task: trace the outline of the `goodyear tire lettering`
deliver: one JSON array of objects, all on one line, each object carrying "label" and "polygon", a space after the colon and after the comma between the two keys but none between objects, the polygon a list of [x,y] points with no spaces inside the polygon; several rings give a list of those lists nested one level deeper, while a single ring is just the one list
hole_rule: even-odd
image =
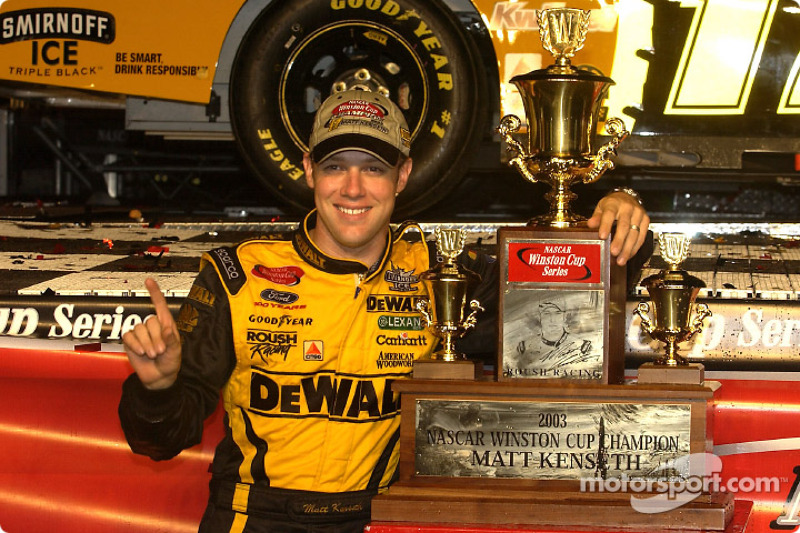
[{"label": "goodyear tire lettering", "polygon": [[400,11],[400,6],[393,0],[386,1],[380,0],[331,0],[331,9],[335,10],[339,10],[347,8],[354,9],[365,8],[372,11],[379,11],[391,17],[397,15]]}]

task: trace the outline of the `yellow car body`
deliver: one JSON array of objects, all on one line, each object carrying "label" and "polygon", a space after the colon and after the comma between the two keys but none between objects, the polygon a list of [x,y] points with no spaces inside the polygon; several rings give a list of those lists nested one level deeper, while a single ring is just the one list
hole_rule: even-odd
[{"label": "yellow car body", "polygon": [[[189,0],[122,2],[83,0],[76,2],[55,2],[43,0],[6,0],[2,5],[0,33],[3,55],[0,79],[12,81],[207,104],[225,36],[245,1]],[[692,30],[695,42],[686,44],[681,68],[671,90],[674,95],[666,114],[735,114],[744,112],[767,33],[778,3],[764,0],[748,0],[737,5],[732,2],[708,2],[707,12],[698,14]],[[608,4],[584,1],[574,2],[569,6],[592,10],[591,25],[586,45],[577,55],[573,63],[594,67],[617,82],[618,108],[633,101],[644,81],[647,63],[635,55],[637,50],[651,47],[652,6],[643,0],[622,0]],[[475,7],[491,32],[502,88],[503,112],[519,112],[517,90],[507,82],[512,76],[551,64],[551,55],[541,48],[535,11],[550,5],[545,3],[474,0]],[[800,114],[800,62],[796,60],[776,108],[776,114]],[[368,9],[394,11],[393,1],[357,1],[331,0],[336,9]],[[733,50],[742,54],[737,61],[730,61]]]}]

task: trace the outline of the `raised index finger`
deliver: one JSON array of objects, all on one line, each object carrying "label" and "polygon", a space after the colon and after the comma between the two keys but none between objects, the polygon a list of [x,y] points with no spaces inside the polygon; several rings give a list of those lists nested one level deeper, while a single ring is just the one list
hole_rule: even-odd
[{"label": "raised index finger", "polygon": [[152,303],[155,309],[157,318],[162,326],[167,326],[174,322],[172,315],[170,311],[165,297],[156,281],[150,277],[145,280],[145,285],[148,291]]}]

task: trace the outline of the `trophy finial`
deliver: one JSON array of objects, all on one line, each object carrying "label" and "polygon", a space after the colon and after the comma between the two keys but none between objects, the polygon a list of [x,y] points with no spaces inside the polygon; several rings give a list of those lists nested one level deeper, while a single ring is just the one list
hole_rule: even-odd
[{"label": "trophy finial", "polygon": [[662,258],[670,265],[670,270],[678,270],[680,265],[688,256],[691,239],[686,235],[678,233],[659,233],[659,243]]},{"label": "trophy finial", "polygon": [[465,230],[461,229],[452,229],[436,228],[435,232],[437,247],[439,251],[446,259],[446,263],[450,264],[454,263],[456,259],[462,252],[465,244],[467,234]]},{"label": "trophy finial", "polygon": [[556,65],[563,67],[569,66],[570,60],[583,46],[589,27],[590,11],[571,8],[553,8],[542,10],[537,10],[537,15],[540,37],[543,47],[554,55]]}]

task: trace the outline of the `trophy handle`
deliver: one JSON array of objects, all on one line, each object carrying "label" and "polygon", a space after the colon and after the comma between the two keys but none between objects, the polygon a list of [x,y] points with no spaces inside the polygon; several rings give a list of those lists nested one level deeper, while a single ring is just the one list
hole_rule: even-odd
[{"label": "trophy handle", "polygon": [[712,314],[707,304],[703,303],[697,303],[695,309],[696,313],[697,313],[690,326],[690,331],[689,338],[702,331],[703,325],[705,318],[711,316]]},{"label": "trophy handle", "polygon": [[478,300],[473,299],[470,302],[471,313],[466,317],[463,323],[464,332],[472,328],[476,325],[477,321],[476,316],[479,311],[485,311]]},{"label": "trophy handle", "polygon": [[428,299],[422,298],[416,302],[416,308],[422,315],[426,323],[426,327],[430,327],[432,323],[432,318],[429,312],[429,303]]},{"label": "trophy handle", "polygon": [[507,151],[517,154],[507,163],[515,168],[522,174],[524,178],[533,183],[537,183],[538,181],[533,173],[531,173],[528,167],[527,160],[530,155],[526,151],[523,145],[511,135],[521,128],[521,120],[515,115],[506,115],[501,120],[497,130],[507,145]]},{"label": "trophy handle", "polygon": [[641,320],[641,328],[649,334],[655,330],[652,321],[649,316],[649,305],[645,302],[640,302],[634,312]]},{"label": "trophy handle", "polygon": [[597,155],[592,157],[593,163],[591,170],[583,177],[583,183],[591,183],[599,179],[606,171],[614,168],[614,164],[609,158],[612,154],[616,154],[616,148],[630,133],[626,128],[624,122],[618,118],[611,118],[606,121],[606,130],[613,138],[599,149]]}]

